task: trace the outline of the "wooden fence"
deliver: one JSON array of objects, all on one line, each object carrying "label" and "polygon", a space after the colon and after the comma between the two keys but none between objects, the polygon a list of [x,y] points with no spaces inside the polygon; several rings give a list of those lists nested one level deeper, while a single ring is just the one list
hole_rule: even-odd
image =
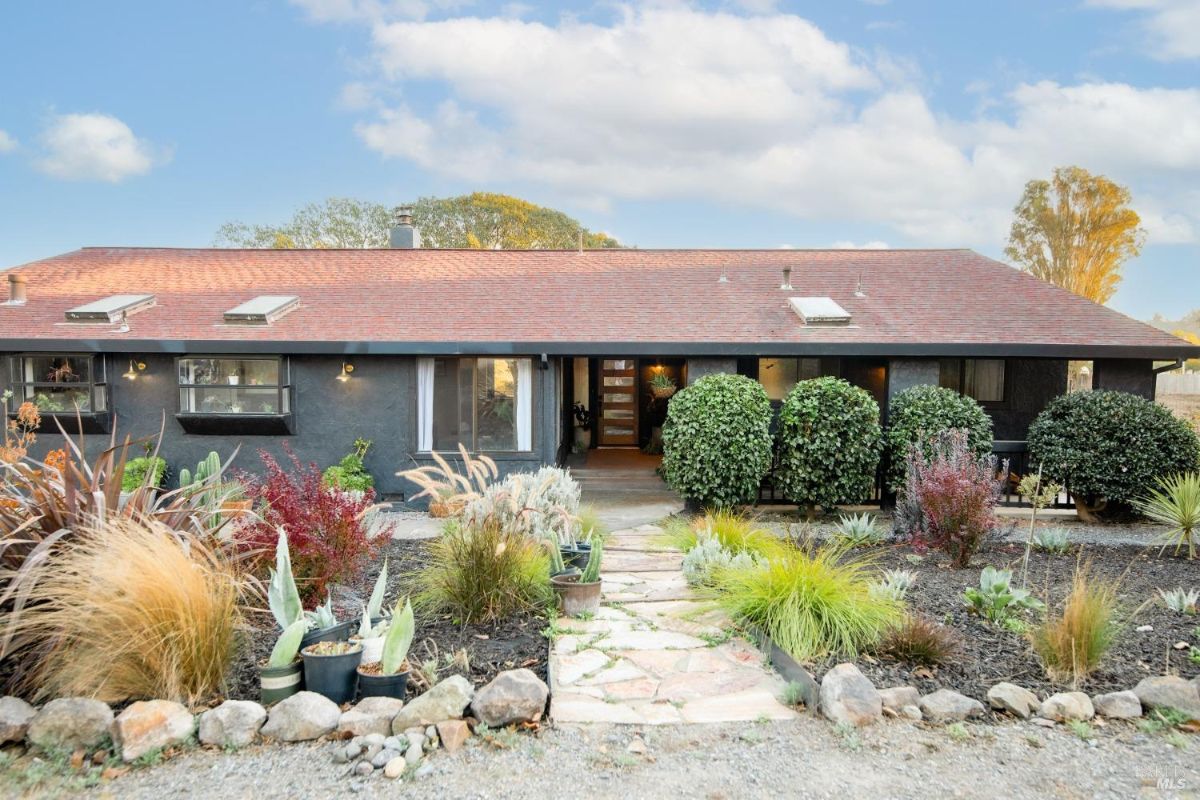
[{"label": "wooden fence", "polygon": [[1157,378],[1156,395],[1200,395],[1200,372],[1182,372],[1174,371],[1161,373]]}]

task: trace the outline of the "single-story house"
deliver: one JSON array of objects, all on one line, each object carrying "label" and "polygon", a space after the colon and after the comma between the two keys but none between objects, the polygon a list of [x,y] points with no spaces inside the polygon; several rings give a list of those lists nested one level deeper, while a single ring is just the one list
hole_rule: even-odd
[{"label": "single-story house", "polygon": [[[756,377],[776,401],[799,379],[836,374],[872,392],[886,413],[890,397],[913,384],[942,384],[977,398],[993,417],[998,449],[1018,449],[1034,416],[1068,387],[1069,361],[1087,361],[1093,385],[1154,397],[1156,372],[1200,354],[1195,346],[969,250],[659,250],[499,251],[422,249],[409,217],[401,215],[388,248],[369,250],[270,250],[89,247],[8,270],[8,301],[0,304],[0,380],[11,393],[9,414],[24,400],[36,402],[45,418],[37,452],[62,444],[52,417],[75,429],[78,405],[85,432],[106,432],[115,420],[121,434],[155,435],[165,418],[162,452],[175,469],[242,444],[238,465],[253,469],[258,447],[278,455],[286,438],[301,458],[331,465],[361,436],[375,442],[366,462],[384,494],[402,497],[411,490],[394,472],[430,460],[431,451],[455,452],[459,443],[492,456],[506,471],[560,462],[582,438],[593,448],[646,445],[664,419],[665,403],[647,390],[653,375],[666,374],[682,386],[717,370]],[[108,437],[89,436],[90,447],[100,447]],[[578,429],[580,417],[591,419],[587,434]]]}]

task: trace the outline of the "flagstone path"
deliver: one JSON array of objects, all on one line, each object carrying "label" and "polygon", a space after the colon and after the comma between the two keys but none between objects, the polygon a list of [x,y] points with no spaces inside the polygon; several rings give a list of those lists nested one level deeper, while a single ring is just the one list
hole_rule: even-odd
[{"label": "flagstone path", "polygon": [[551,718],[559,723],[585,723],[674,724],[792,719],[798,713],[781,702],[786,683],[770,667],[762,653],[744,639],[729,637],[727,620],[720,611],[709,609],[694,597],[681,572],[682,554],[657,542],[662,529],[651,525],[611,533],[603,555],[601,608],[594,619],[560,618],[551,656]]}]

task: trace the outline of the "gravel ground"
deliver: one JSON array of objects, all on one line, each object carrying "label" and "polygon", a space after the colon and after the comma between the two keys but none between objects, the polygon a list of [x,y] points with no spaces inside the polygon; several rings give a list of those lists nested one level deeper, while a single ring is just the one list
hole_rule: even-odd
[{"label": "gravel ground", "polygon": [[[1026,722],[999,726],[967,725],[967,738],[953,738],[947,729],[890,722],[844,736],[827,723],[807,716],[798,721],[759,724],[645,728],[611,726],[547,729],[538,736],[518,736],[499,749],[478,741],[452,756],[440,751],[426,758],[430,774],[396,783],[376,775],[364,781],[350,778],[328,759],[329,744],[257,747],[233,754],[193,751],[152,768],[139,770],[91,791],[91,797],[161,800],[177,796],[236,798],[321,798],[351,794],[365,797],[548,798],[709,798],[923,798],[936,797],[1071,798],[1190,797],[1200,785],[1195,736],[1172,745],[1160,734],[1141,734],[1135,726],[1112,723],[1087,743],[1061,727],[1049,731]],[[645,755],[630,753],[629,746],[640,734],[645,744]]]}]

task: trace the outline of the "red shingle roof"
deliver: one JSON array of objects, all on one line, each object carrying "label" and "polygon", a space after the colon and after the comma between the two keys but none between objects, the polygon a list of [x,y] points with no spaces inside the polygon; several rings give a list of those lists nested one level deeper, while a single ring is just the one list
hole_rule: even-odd
[{"label": "red shingle roof", "polygon": [[[507,251],[434,250],[274,250],[87,248],[15,268],[28,279],[29,303],[24,307],[0,306],[0,343],[6,350],[37,345],[29,340],[88,340],[103,349],[116,349],[121,340],[290,342],[292,353],[318,343],[391,343],[392,352],[404,352],[403,343],[539,343],[564,353],[567,345],[697,343],[755,345],[757,352],[798,352],[810,345],[827,353],[878,344],[877,352],[912,352],[912,345],[948,346],[947,354],[1000,346],[1049,346],[1044,355],[1081,355],[1080,347],[1120,355],[1166,358],[1200,353],[1181,340],[968,250],[766,250],[744,251],[676,250]],[[144,292],[156,294],[157,306],[130,317],[128,333],[114,325],[66,324],[64,310],[111,294]],[[259,294],[296,294],[302,306],[267,327],[224,325],[222,313]],[[846,327],[805,327],[787,304],[791,296],[830,296],[853,316]],[[779,289],[784,266],[790,266],[793,292]],[[854,295],[861,275],[865,298]]]}]

